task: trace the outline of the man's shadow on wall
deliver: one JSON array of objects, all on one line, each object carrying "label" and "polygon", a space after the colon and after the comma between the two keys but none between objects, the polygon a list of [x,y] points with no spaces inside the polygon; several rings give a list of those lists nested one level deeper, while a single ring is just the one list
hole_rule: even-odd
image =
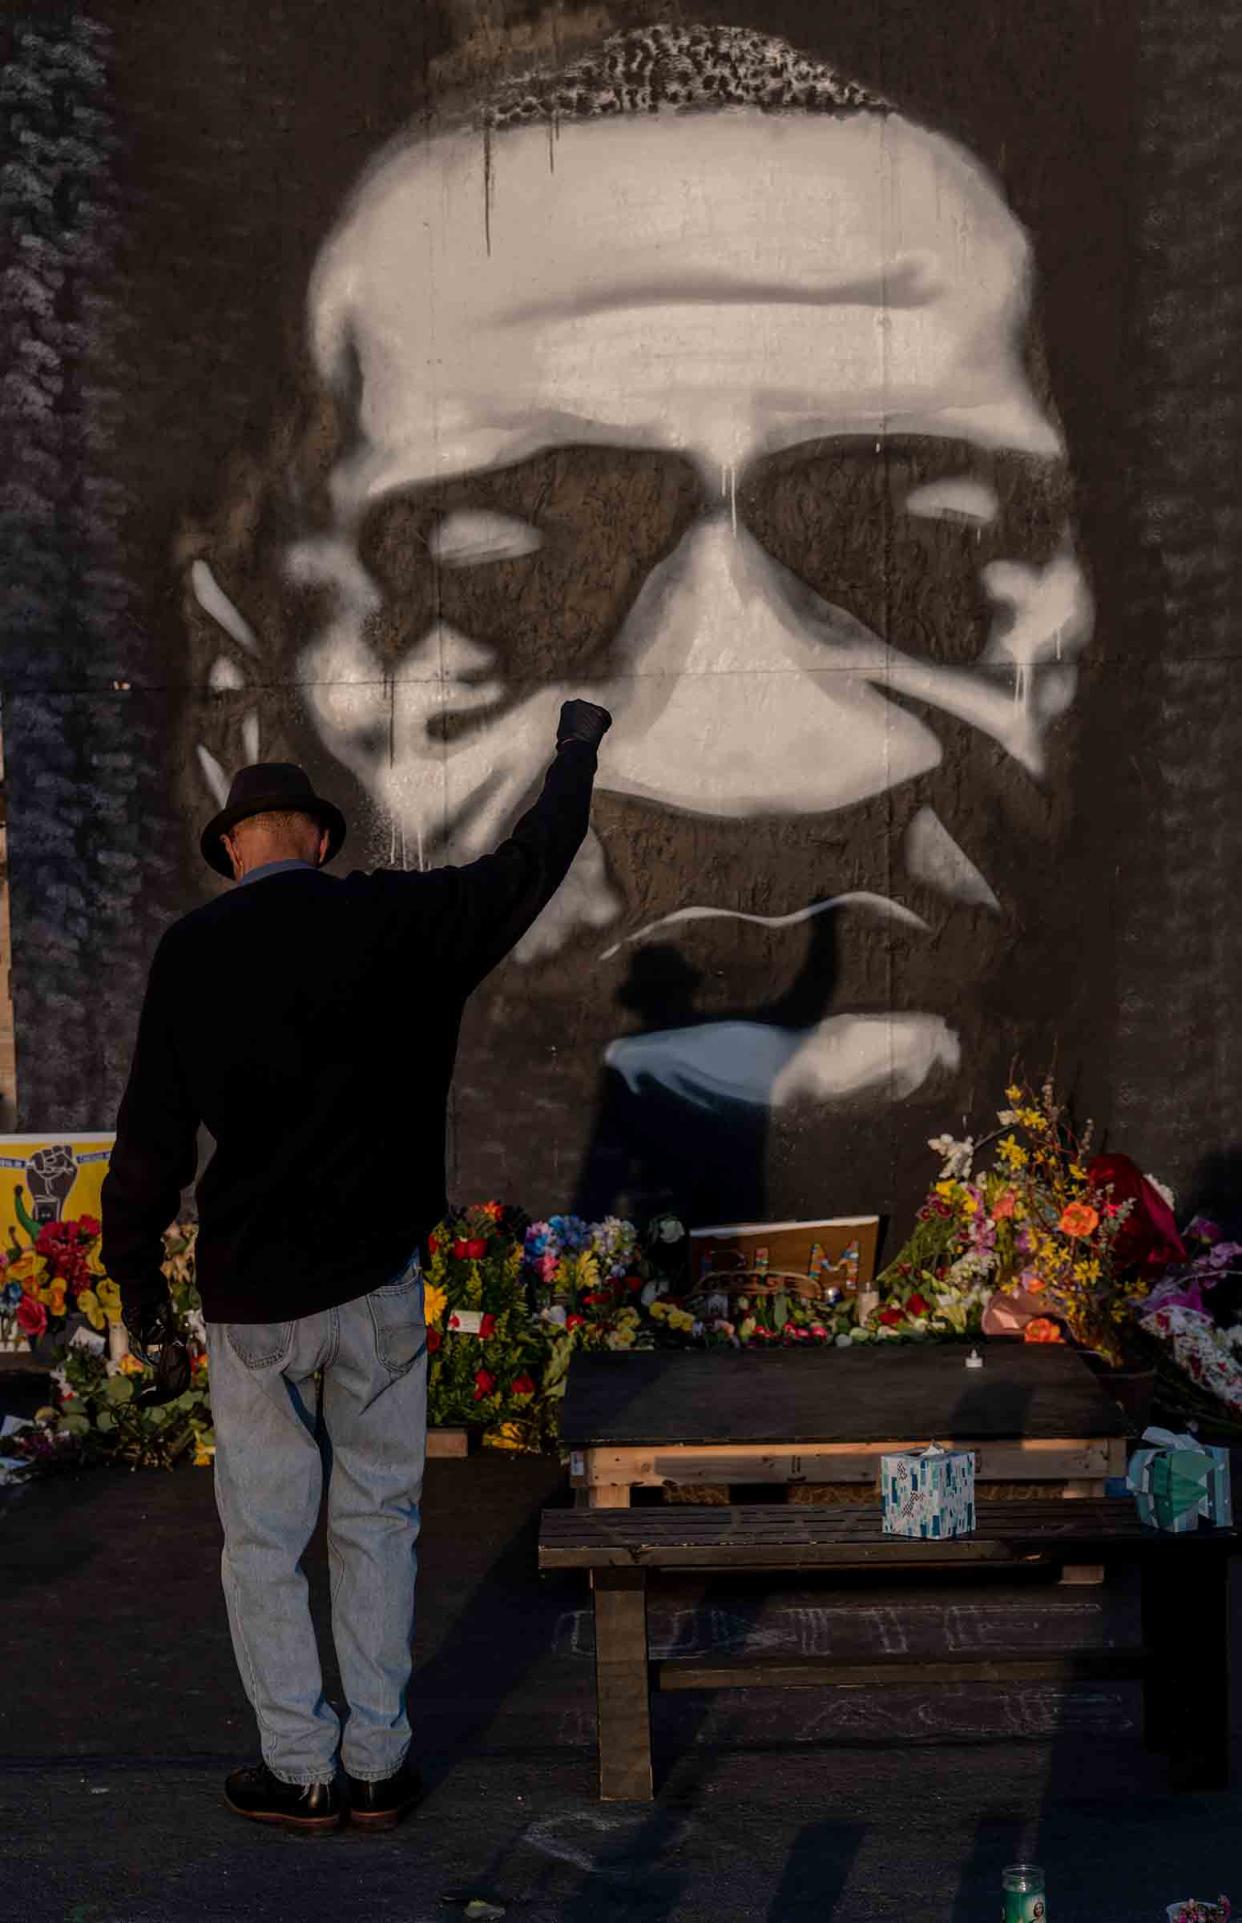
[{"label": "man's shadow on wall", "polygon": [[[836,914],[830,908],[809,922],[807,952],[790,987],[760,1006],[703,1009],[704,975],[679,949],[666,942],[638,947],[616,997],[619,1036],[669,1040],[669,1061],[682,1041],[701,1069],[720,1068],[691,1087],[692,1078],[658,1074],[655,1053],[625,1073],[619,1065],[601,1065],[593,1124],[573,1202],[574,1211],[592,1221],[612,1212],[641,1221],[668,1210],[691,1224],[765,1219],[774,1076],[755,1078],[753,1101],[729,1095],[729,1052],[754,1043],[759,1056],[776,1037],[762,1031],[810,1031],[829,1011],[837,978]],[[695,1044],[694,1030],[713,1030]]]}]

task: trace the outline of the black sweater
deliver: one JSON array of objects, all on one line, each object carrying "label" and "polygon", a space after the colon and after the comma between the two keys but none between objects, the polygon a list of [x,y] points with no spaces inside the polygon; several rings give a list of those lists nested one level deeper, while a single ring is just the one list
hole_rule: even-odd
[{"label": "black sweater", "polygon": [[197,1277],[207,1320],[253,1322],[299,1318],[348,1301],[392,1279],[444,1214],[446,1109],[464,1000],[528,929],[563,880],[587,830],[596,751],[572,740],[559,749],[538,799],[498,851],[464,867],[417,873],[379,871],[338,878],[309,867],[272,873],[198,907],[164,932],[154,957],[102,1203],[104,1264],[121,1289],[126,1313],[163,1298],[162,1237],[195,1170],[197,1130],[204,1124],[216,1146],[198,1186]]}]

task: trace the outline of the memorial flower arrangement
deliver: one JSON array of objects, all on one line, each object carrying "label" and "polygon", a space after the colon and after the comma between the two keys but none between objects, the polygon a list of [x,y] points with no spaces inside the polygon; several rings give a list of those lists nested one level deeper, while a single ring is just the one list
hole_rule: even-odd
[{"label": "memorial flower arrangement", "polygon": [[1150,1292],[1151,1277],[1181,1246],[1167,1201],[1125,1156],[1092,1156],[1090,1128],[1076,1134],[1049,1081],[1036,1091],[1019,1083],[1009,1086],[997,1129],[979,1141],[942,1135],[929,1144],[941,1157],[940,1173],[920,1208],[914,1234],[878,1280],[884,1303],[875,1319],[892,1328],[924,1321],[932,1329],[1020,1335],[1032,1342],[1072,1339],[1118,1364],[1137,1339],[1139,1307]]},{"label": "memorial flower arrangement", "polygon": [[[37,1412],[34,1422],[10,1439],[9,1447],[35,1467],[77,1466],[105,1460],[131,1467],[170,1467],[187,1455],[199,1466],[209,1465],[214,1451],[209,1395],[205,1332],[194,1280],[194,1225],[181,1225],[166,1234],[164,1271],[191,1358],[192,1381],[183,1395],[164,1405],[144,1408],[135,1398],[153,1374],[133,1354],[111,1355],[106,1330],[119,1321],[119,1293],[109,1280],[95,1283],[101,1311],[97,1316],[83,1305],[84,1288],[77,1296],[77,1306],[82,1315],[61,1348],[59,1362],[52,1372],[55,1400]],[[91,1225],[97,1241],[98,1224]]]},{"label": "memorial flower arrangement", "polygon": [[19,1219],[28,1239],[24,1246],[16,1232],[8,1248],[0,1252],[0,1345],[10,1348],[27,1343],[50,1347],[81,1319],[99,1333],[120,1319],[120,1291],[106,1274],[99,1253],[101,1225],[91,1216],[39,1225],[18,1205]]},{"label": "memorial flower arrangement", "polygon": [[528,1310],[524,1273],[525,1215],[490,1200],[452,1213],[429,1239],[425,1284],[425,1307],[428,1329],[428,1406],[431,1425],[479,1427],[495,1446],[536,1447],[543,1432],[536,1399],[543,1345]]}]

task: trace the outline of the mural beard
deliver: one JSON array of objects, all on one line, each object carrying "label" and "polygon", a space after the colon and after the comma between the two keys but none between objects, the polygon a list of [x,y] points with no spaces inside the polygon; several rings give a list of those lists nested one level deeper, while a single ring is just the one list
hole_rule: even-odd
[{"label": "mural beard", "polygon": [[[1032,1039],[1046,1051],[1047,873],[1066,836],[1061,760],[1091,604],[1069,531],[1069,485],[1058,426],[1025,361],[1031,281],[1025,237],[980,167],[959,149],[769,39],[722,28],[623,35],[567,76],[515,86],[472,128],[398,147],[374,168],[325,245],[309,294],[310,341],[324,405],[297,450],[293,513],[231,516],[262,528],[245,568],[207,541],[192,567],[192,624],[233,732],[199,761],[217,788],[238,761],[289,750],[290,716],[274,738],[253,686],[291,680],[320,744],[376,807],[380,861],[467,859],[496,843],[543,770],[562,698],[583,692],[613,709],[592,836],[566,885],[468,1022],[459,1083],[463,1140],[485,1181],[531,1194],[530,1157],[559,1202],[576,1146],[585,1149],[577,1200],[589,1209],[671,1201],[693,1215],[826,1206],[819,1179],[831,1167],[842,1207],[876,1203],[874,1157],[894,1106],[922,1097],[959,1109],[978,1074]],[[542,1150],[514,1136],[514,1080],[552,1110]],[[603,1096],[589,1146],[562,1110],[600,1070]],[[665,74],[660,113],[644,114],[642,72]],[[701,82],[724,71],[730,91],[704,108]]]}]

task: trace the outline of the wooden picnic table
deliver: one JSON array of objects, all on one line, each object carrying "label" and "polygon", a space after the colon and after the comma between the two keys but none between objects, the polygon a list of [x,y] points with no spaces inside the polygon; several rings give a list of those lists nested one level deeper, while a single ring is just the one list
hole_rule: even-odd
[{"label": "wooden picnic table", "polygon": [[1107,1478],[1125,1474],[1127,1420],[1084,1360],[1068,1346],[996,1341],[978,1343],[984,1367],[966,1368],[970,1343],[869,1344],[847,1349],[785,1349],[764,1353],[616,1353],[576,1356],[569,1369],[561,1432],[570,1454],[571,1482],[587,1507],[627,1508],[633,1486],[842,1483],[876,1487],[882,1453],[924,1447],[933,1440],[973,1448],[978,1482],[1048,1484],[1042,1494],[1103,1497]]},{"label": "wooden picnic table", "polygon": [[[594,1599],[600,1795],[607,1799],[651,1799],[650,1689],[916,1686],[1047,1682],[1063,1686],[1093,1678],[1141,1677],[1144,1688],[1144,1734],[1149,1745],[1168,1753],[1172,1780],[1177,1788],[1218,1788],[1227,1784],[1229,1763],[1229,1563],[1240,1544],[1233,1528],[1204,1529],[1180,1536],[1142,1527],[1133,1500],[983,1502],[974,1535],[937,1541],[884,1535],[879,1505],[828,1510],[752,1505],[730,1508],[643,1508],[626,1511],[546,1510],[541,1521],[540,1569],[589,1571]],[[886,1577],[1064,1564],[1080,1558],[1141,1567],[1143,1640],[1141,1648],[1041,1653],[993,1649],[943,1660],[888,1655],[867,1659],[710,1656],[651,1663],[647,1634],[647,1579],[662,1572],[759,1572]]]}]

